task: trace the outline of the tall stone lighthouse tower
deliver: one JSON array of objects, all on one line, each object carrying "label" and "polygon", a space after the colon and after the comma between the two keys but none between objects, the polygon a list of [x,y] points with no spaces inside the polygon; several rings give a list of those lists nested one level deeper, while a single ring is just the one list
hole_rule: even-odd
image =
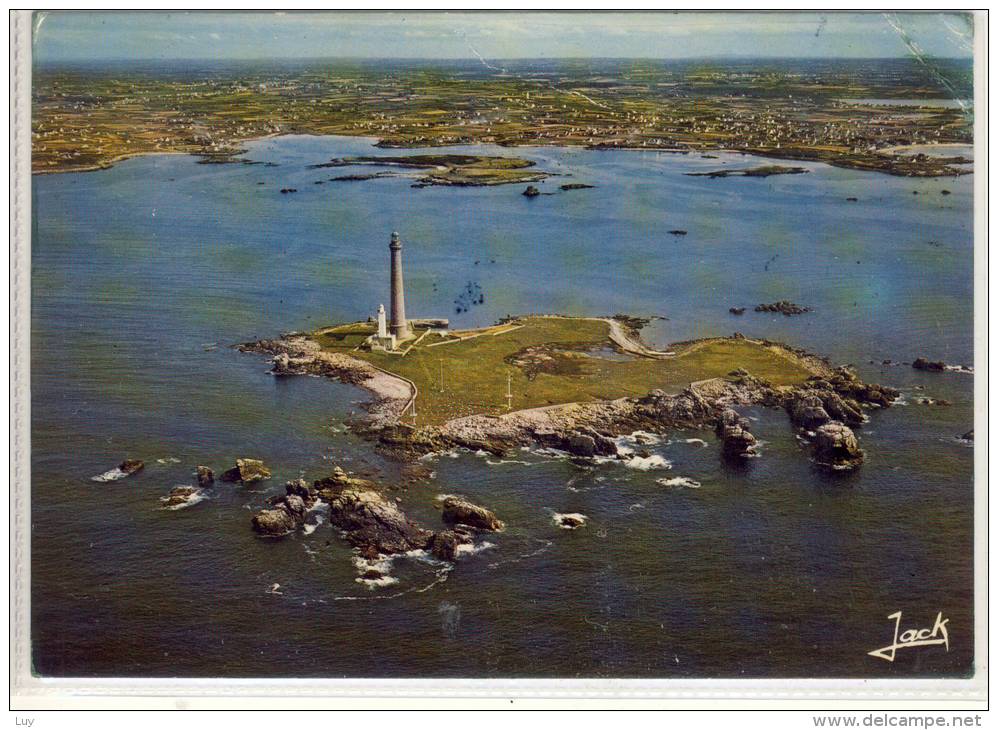
[{"label": "tall stone lighthouse tower", "polygon": [[410,333],[405,313],[403,277],[401,252],[402,246],[398,232],[392,232],[389,248],[391,252],[391,271],[390,332],[400,341],[409,337]]}]

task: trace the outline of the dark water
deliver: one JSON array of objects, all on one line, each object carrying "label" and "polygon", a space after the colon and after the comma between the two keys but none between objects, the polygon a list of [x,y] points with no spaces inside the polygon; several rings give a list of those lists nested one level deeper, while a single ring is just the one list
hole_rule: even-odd
[{"label": "dark water", "polygon": [[[810,174],[759,179],[688,177],[682,173],[766,163],[749,157],[571,150],[493,150],[528,156],[559,176],[538,185],[546,192],[572,180],[598,187],[526,199],[518,186],[477,189],[412,188],[402,179],[313,184],[345,171],[305,169],[334,156],[377,153],[362,139],[287,137],[253,143],[248,157],[280,166],[200,165],[188,156],[143,157],[102,172],[34,177],[32,408],[33,637],[35,669],[45,675],[221,676],[605,676],[638,677],[961,675],[973,669],[972,449],[953,438],[972,427],[972,376],[869,364],[921,356],[972,364],[972,179],[911,180],[808,164]],[[646,334],[656,344],[735,331],[783,340],[856,364],[863,378],[901,387],[909,404],[876,414],[860,434],[869,461],[856,474],[828,476],[811,467],[782,413],[752,410],[764,455],[737,472],[723,466],[711,434],[684,432],[649,448],[673,467],[644,471],[610,463],[589,469],[524,452],[503,463],[466,452],[434,461],[435,478],[398,493],[409,516],[436,526],[436,495],[457,492],[493,508],[510,526],[452,569],[413,559],[394,564],[395,585],[372,589],[358,583],[350,552],[327,525],[279,541],[254,538],[248,519],[288,478],[323,476],[334,462],[396,483],[399,472],[341,426],[366,396],[350,386],[308,378],[274,380],[262,358],[237,353],[227,345],[288,330],[368,317],[387,297],[388,235],[395,228],[403,234],[409,315],[448,316],[458,327],[486,324],[507,313],[659,314]],[[218,484],[207,501],[180,511],[159,510],[159,496],[191,480],[195,463],[223,470],[241,455],[263,458],[275,477],[250,489]],[[905,626],[930,625],[939,610],[949,619],[950,647],[902,651],[893,665],[866,655],[893,638],[888,615],[902,609]],[[144,473],[106,485],[89,480],[127,457],[146,460]],[[787,298],[815,309],[795,319],[751,312],[754,304]],[[456,315],[453,303],[467,283],[480,284],[486,302]],[[555,512],[584,512],[590,524],[574,532],[554,528]],[[950,408],[916,405],[922,394],[952,401]],[[658,483],[682,475],[702,484],[699,489]],[[741,318],[726,312],[733,305],[750,308]]]}]

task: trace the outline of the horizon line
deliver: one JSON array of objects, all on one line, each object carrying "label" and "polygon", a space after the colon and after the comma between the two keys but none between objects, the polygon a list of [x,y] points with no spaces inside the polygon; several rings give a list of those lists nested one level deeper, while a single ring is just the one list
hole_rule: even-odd
[{"label": "horizon line", "polygon": [[[481,65],[483,61],[478,57],[366,56],[287,56],[218,58],[214,57],[150,57],[141,58],[137,57],[32,59],[35,64],[117,63],[135,63],[173,61],[196,62],[265,62],[288,61],[346,61],[469,62]],[[803,56],[784,55],[774,56],[746,54],[660,57],[645,56],[487,56],[485,60],[511,62],[536,61],[641,61],[740,60],[774,61],[783,60],[872,61],[885,61],[908,60],[919,64],[920,60],[909,55],[887,56]],[[973,62],[973,57],[955,56],[931,56],[933,60]]]}]

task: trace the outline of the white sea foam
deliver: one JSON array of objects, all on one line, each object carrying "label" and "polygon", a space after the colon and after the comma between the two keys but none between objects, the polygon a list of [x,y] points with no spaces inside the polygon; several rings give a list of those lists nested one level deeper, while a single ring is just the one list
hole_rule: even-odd
[{"label": "white sea foam", "polygon": [[167,457],[163,458],[160,458],[155,461],[160,464],[167,464],[180,463],[181,459],[174,457]]},{"label": "white sea foam", "polygon": [[471,543],[456,545],[455,552],[456,555],[473,555],[495,547],[495,544],[486,541],[476,544]]},{"label": "white sea foam", "polygon": [[119,480],[129,475],[117,467],[116,467],[90,479],[93,481],[103,483]]},{"label": "white sea foam", "polygon": [[536,455],[554,459],[568,459],[571,455],[567,452],[548,447],[542,447],[544,448],[530,449],[530,452]]},{"label": "white sea foam", "polygon": [[[163,507],[160,509],[174,511],[190,507],[208,499],[208,495],[199,490],[193,494],[184,502],[177,504]],[[161,497],[160,499],[165,502],[170,497]]]},{"label": "white sea foam", "polygon": [[390,575],[383,575],[377,578],[371,578],[357,577],[355,581],[365,585],[372,590],[395,584],[399,582],[399,579]]},{"label": "white sea foam", "polygon": [[959,365],[946,365],[945,368],[946,371],[958,372],[968,374],[974,374],[974,368],[969,366]]},{"label": "white sea foam", "polygon": [[[554,513],[552,518],[555,525],[561,529],[572,530],[585,526],[589,518],[585,515],[580,513]],[[566,524],[562,521],[566,518],[582,521],[579,525]]]},{"label": "white sea foam", "polygon": [[302,527],[305,535],[309,535],[313,533],[324,521],[322,515],[316,515],[316,523],[306,524]]},{"label": "white sea foam", "polygon": [[376,570],[380,572],[386,573],[390,570],[393,560],[392,556],[379,555],[376,559],[366,559],[359,556],[355,556],[352,561],[356,569],[360,572],[365,572],[369,570]]},{"label": "white sea foam", "polygon": [[639,470],[646,471],[654,469],[672,469],[672,464],[662,456],[655,454],[646,457],[634,456],[628,459],[623,462],[626,467]]},{"label": "white sea foam", "polygon": [[681,476],[676,477],[659,479],[658,478],[657,483],[670,487],[685,487],[695,489],[701,487],[701,483],[690,478]]},{"label": "white sea foam", "polygon": [[631,444],[652,445],[661,443],[661,437],[653,433],[639,430],[627,435],[623,435],[614,439],[618,446]]},{"label": "white sea foam", "polygon": [[702,439],[698,438],[688,438],[683,441],[684,443],[691,444],[698,444],[702,448],[706,448],[708,445],[706,441]]},{"label": "white sea foam", "polygon": [[523,465],[529,466],[534,465],[530,462],[524,461],[511,459],[505,460],[493,461],[486,458],[486,463],[490,465],[495,466],[510,464]]},{"label": "white sea foam", "polygon": [[417,460],[425,462],[433,461],[439,458],[444,457],[455,459],[459,457],[459,452],[456,448],[451,450],[439,452],[433,452],[423,455]]}]

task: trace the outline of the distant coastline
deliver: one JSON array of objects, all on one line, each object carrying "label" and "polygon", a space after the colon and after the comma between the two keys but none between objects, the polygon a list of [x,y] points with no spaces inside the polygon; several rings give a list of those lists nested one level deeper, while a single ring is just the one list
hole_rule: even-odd
[{"label": "distant coastline", "polygon": [[[945,177],[972,174],[972,159],[957,154],[950,157],[926,155],[930,160],[909,160],[896,154],[909,149],[940,151],[948,149],[974,147],[973,143],[953,142],[898,146],[879,150],[876,156],[857,159],[848,157],[842,158],[804,151],[785,151],[731,148],[663,148],[616,145],[576,145],[565,143],[550,145],[525,144],[504,146],[511,149],[545,147],[579,147],[595,151],[616,151],[663,152],[679,154],[718,152],[750,155],[778,160],[819,162],[836,167],[911,177]],[[96,172],[109,169],[118,163],[132,158],[160,155],[188,155],[201,158],[211,158],[215,164],[237,164],[236,157],[246,152],[241,149],[219,154],[209,154],[197,149],[145,150],[119,154],[104,161],[82,165],[61,165],[43,169],[32,169],[32,175]],[[308,132],[288,131],[237,140],[239,144],[251,143],[267,139],[286,136],[324,136],[366,138],[373,139],[372,147],[385,149],[382,139],[344,133],[326,134]],[[389,149],[439,149],[494,144],[490,142],[469,142],[450,145],[389,145]],[[531,182],[525,178],[509,182]]]}]

